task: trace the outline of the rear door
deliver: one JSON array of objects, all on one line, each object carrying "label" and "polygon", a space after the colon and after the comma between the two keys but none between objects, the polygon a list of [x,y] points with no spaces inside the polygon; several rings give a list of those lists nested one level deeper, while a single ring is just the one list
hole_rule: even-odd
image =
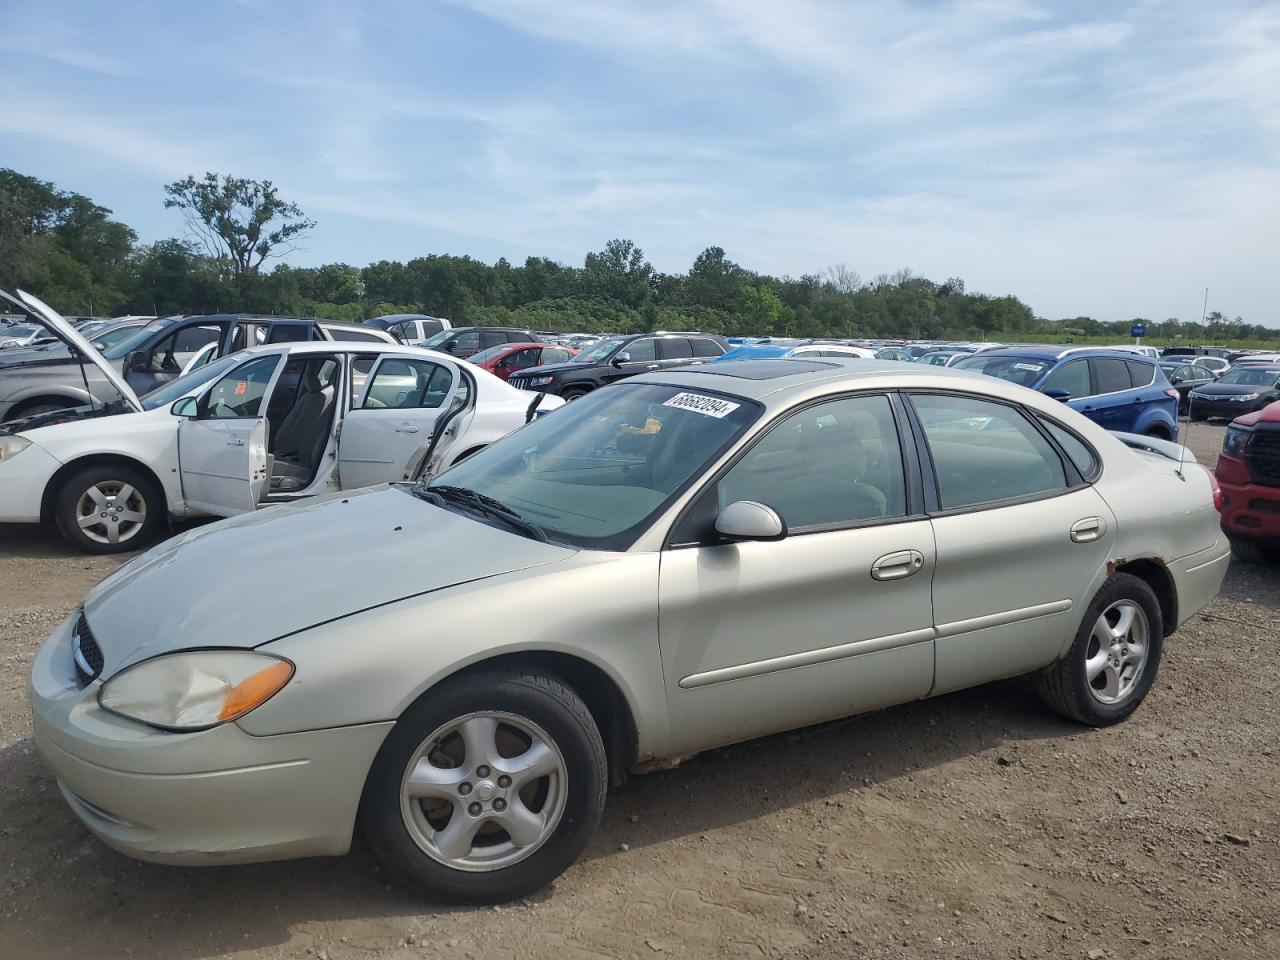
[{"label": "rear door", "polygon": [[342,489],[348,489],[403,479],[410,457],[429,441],[436,420],[456,393],[459,374],[452,364],[410,355],[389,353],[380,355],[365,379],[356,404],[346,415],[338,444],[339,473]]},{"label": "rear door", "polygon": [[[1087,415],[1101,426],[1109,430],[1125,431],[1132,429],[1141,411],[1142,402],[1140,391],[1134,391],[1128,363],[1122,358],[1092,358],[1087,361],[1090,368],[1094,387],[1094,395],[1089,399],[1086,410]],[[1151,375],[1146,378],[1147,385],[1151,382]],[[1136,366],[1148,366],[1135,361]]]},{"label": "rear door", "polygon": [[227,373],[198,399],[196,415],[180,422],[178,433],[179,468],[184,498],[188,506],[218,516],[230,516],[253,510],[258,502],[268,478],[266,398],[279,376],[283,354],[276,353],[250,359]]},{"label": "rear door", "polygon": [[936,656],[935,694],[1030,671],[1049,664],[1077,630],[1092,585],[1107,562],[1116,527],[1111,510],[1049,437],[1015,405],[967,396],[916,392],[909,397],[925,444],[927,473],[925,483],[937,553],[932,593]]}]

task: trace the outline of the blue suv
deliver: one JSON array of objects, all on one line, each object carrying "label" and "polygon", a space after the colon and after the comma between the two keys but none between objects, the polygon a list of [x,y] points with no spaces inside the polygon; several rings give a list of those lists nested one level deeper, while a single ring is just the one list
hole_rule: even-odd
[{"label": "blue suv", "polygon": [[1155,361],[1140,355],[1106,348],[1068,348],[1031,346],[985,351],[955,363],[952,368],[987,374],[1032,388],[1063,401],[1106,429],[1174,440],[1178,437],[1177,414],[1179,396]]}]

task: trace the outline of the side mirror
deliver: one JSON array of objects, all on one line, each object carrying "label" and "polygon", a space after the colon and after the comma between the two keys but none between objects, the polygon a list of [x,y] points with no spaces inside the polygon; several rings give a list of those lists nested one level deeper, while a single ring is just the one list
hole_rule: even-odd
[{"label": "side mirror", "polygon": [[722,537],[731,541],[775,541],[783,539],[788,535],[784,520],[771,508],[758,502],[744,500],[731,503],[719,512],[715,524],[715,530]]},{"label": "side mirror", "polygon": [[176,416],[191,418],[196,416],[198,411],[198,404],[196,398],[188,396],[181,398],[173,403],[170,409],[171,413]]},{"label": "side mirror", "polygon": [[128,369],[132,372],[147,372],[149,368],[149,357],[147,352],[143,350],[138,350],[129,354],[128,361]]},{"label": "side mirror", "polygon": [[458,349],[458,345],[456,340],[445,341],[443,346],[444,350],[449,353],[456,353]]},{"label": "side mirror", "polygon": [[620,366],[621,364],[631,362],[631,358],[629,352],[623,351],[614,355],[610,362],[614,366]]},{"label": "side mirror", "polygon": [[1174,376],[1170,378],[1170,384],[1175,386],[1183,382],[1184,382],[1184,377]]},{"label": "side mirror", "polygon": [[1070,392],[1066,390],[1057,388],[1041,391],[1049,398],[1057,400],[1061,402],[1065,402],[1069,400],[1071,396]]}]

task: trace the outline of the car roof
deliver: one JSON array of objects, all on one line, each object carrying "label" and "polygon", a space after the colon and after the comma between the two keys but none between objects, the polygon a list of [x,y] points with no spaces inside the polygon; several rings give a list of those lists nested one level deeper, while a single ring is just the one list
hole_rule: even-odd
[{"label": "car roof", "polygon": [[982,394],[1051,410],[1062,405],[1039,393],[998,378],[952,368],[896,361],[831,358],[812,359],[801,357],[720,362],[633,376],[625,382],[651,383],[731,394],[763,403],[770,409],[786,407],[811,396],[822,396],[846,390],[899,389],[905,388],[946,389]]},{"label": "car roof", "polygon": [[253,355],[282,352],[294,354],[345,352],[352,353],[391,353],[426,356],[447,359],[456,364],[460,358],[424,348],[383,341],[340,341],[315,341],[293,342],[257,345],[237,352],[238,354]]},{"label": "car roof", "polygon": [[1013,347],[1004,347],[979,351],[976,355],[985,358],[1005,357],[1033,359],[1045,361],[1052,361],[1074,356],[1082,358],[1096,357],[1107,358],[1117,358],[1117,354],[1124,354],[1118,359],[1131,360],[1155,364],[1155,359],[1141,354],[1118,348],[1099,346],[1090,346],[1074,347],[1055,345],[1026,345]]}]

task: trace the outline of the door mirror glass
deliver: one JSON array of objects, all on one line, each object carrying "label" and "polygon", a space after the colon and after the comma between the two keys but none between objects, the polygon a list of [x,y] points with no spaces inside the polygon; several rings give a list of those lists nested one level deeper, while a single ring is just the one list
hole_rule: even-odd
[{"label": "door mirror glass", "polygon": [[777,541],[786,537],[787,529],[783,519],[771,508],[755,501],[741,500],[729,504],[716,516],[715,531],[722,537],[731,541]]},{"label": "door mirror glass", "polygon": [[188,396],[175,401],[169,410],[173,415],[188,418],[196,416],[198,409],[198,404],[196,398]]},{"label": "door mirror glass", "polygon": [[1043,393],[1050,398],[1063,402],[1068,401],[1071,397],[1070,391],[1059,388],[1044,389]]},{"label": "door mirror glass", "polygon": [[611,361],[612,365],[617,366],[631,361],[631,355],[626,351],[621,351],[614,356]]},{"label": "door mirror glass", "polygon": [[149,368],[149,356],[147,351],[143,350],[139,350],[131,353],[128,358],[128,369],[132,372],[147,372]]}]

